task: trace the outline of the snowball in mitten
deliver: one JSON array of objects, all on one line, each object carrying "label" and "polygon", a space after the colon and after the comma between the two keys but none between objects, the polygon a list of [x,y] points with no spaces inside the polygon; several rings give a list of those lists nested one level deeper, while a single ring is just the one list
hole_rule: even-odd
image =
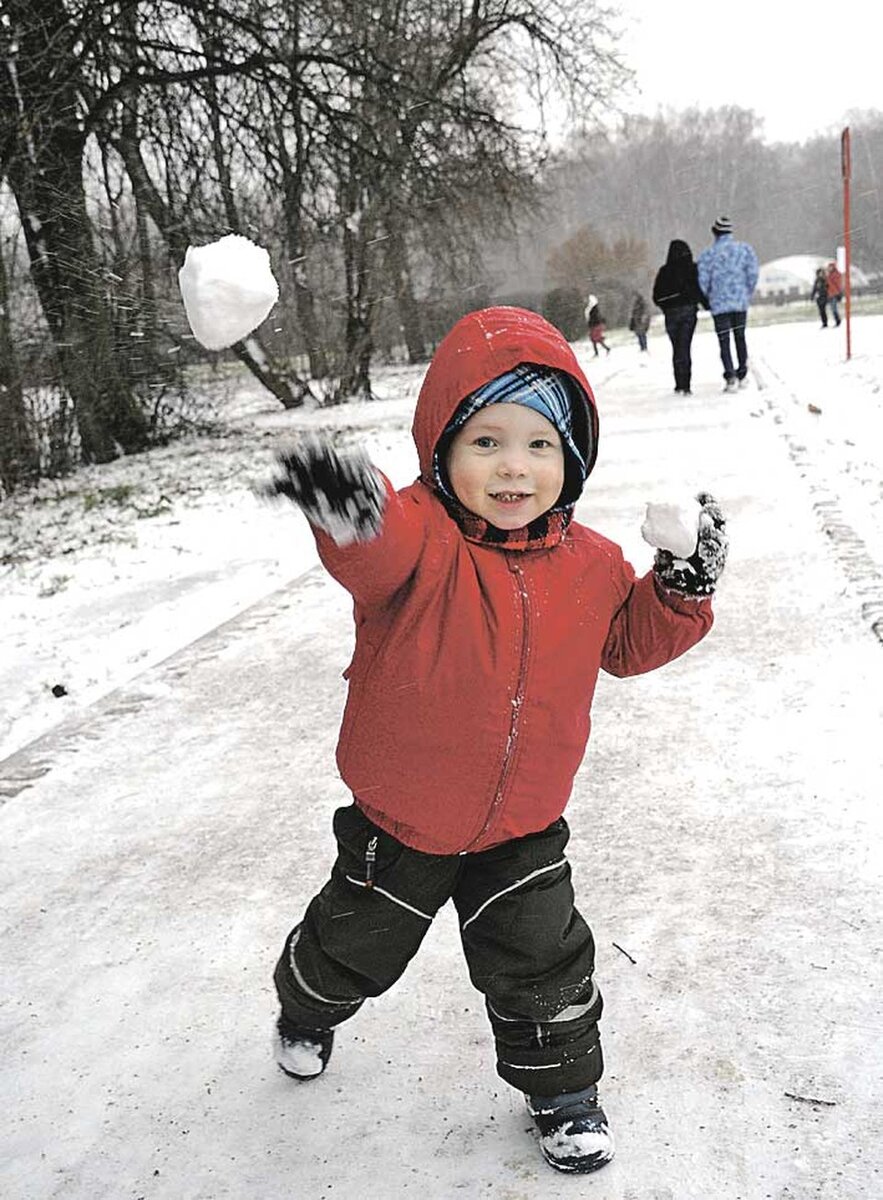
[{"label": "snowball in mitten", "polygon": [[305,435],[295,448],[276,456],[281,472],[259,491],[261,495],[271,498],[287,497],[300,507],[311,524],[327,533],[337,545],[368,541],[376,536],[381,526],[386,494],[382,478],[363,451],[356,449],[340,453],[326,436]]},{"label": "snowball in mitten", "polygon": [[668,550],[677,558],[686,559],[696,549],[700,511],[696,506],[694,497],[690,496],[684,503],[647,503],[645,520],[641,527],[642,538],[655,548]]},{"label": "snowball in mitten", "polygon": [[[710,494],[703,492],[695,496],[699,506],[696,538],[691,554],[677,555],[668,547],[658,548],[654,560],[654,571],[665,587],[689,596],[701,597],[711,595],[725,566],[728,548],[725,519],[719,506]],[[685,549],[687,524],[679,531],[684,537],[677,548]],[[670,542],[677,539],[669,537]]]}]

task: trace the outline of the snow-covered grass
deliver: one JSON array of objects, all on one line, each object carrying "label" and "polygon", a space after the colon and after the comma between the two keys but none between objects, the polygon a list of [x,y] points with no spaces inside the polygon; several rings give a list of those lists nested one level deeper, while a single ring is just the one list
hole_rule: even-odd
[{"label": "snow-covered grass", "polygon": [[[753,326],[790,323],[816,323],[818,318],[816,305],[807,298],[798,300],[792,300],[781,304],[769,303],[753,305],[751,312],[751,322]],[[869,293],[852,297],[852,319],[864,316],[879,315],[883,312],[883,295]],[[840,304],[841,317],[845,316],[845,302]]]},{"label": "snow-covered grass", "polygon": [[0,616],[5,651],[0,665],[0,757],[57,723],[309,568],[316,561],[313,541],[303,523],[292,522],[290,513],[256,499],[251,490],[271,472],[275,453],[301,429],[326,427],[364,438],[388,473],[404,484],[415,474],[406,434],[423,368],[379,371],[377,381],[378,402],[324,410],[283,410],[260,388],[243,375],[219,388],[219,424],[211,436],[192,436],[166,447],[104,465],[84,468],[71,476],[14,495],[0,506]]}]

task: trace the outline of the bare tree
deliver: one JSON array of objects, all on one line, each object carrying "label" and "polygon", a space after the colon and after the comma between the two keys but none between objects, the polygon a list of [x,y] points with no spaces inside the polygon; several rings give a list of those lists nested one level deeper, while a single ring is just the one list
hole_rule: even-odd
[{"label": "bare tree", "polygon": [[82,454],[87,461],[108,461],[120,452],[143,449],[147,442],[147,423],[114,351],[113,325],[101,271],[95,267],[95,244],[87,209],[82,166],[86,135],[80,119],[80,78],[78,42],[80,31],[58,0],[7,0],[7,11],[0,29],[0,55],[5,63],[0,75],[0,111],[6,114],[2,133],[6,174],[17,203],[29,253],[32,274],[67,389],[75,407]]},{"label": "bare tree", "polygon": [[[282,256],[294,282],[294,328],[287,340],[252,336],[234,347],[237,355],[286,406],[298,405],[310,389],[299,362],[304,349],[314,378],[326,374],[335,344],[336,395],[370,394],[370,362],[378,321],[396,321],[412,360],[426,350],[420,301],[437,277],[478,256],[483,234],[533,198],[533,181],[544,154],[542,136],[519,127],[516,98],[527,82],[538,103],[556,85],[585,107],[608,99],[624,74],[613,53],[607,11],[594,0],[573,7],[549,0],[378,0],[370,9],[336,0],[223,0],[207,9],[200,0],[5,0],[0,27],[0,166],[15,195],[37,289],[65,391],[72,401],[83,458],[99,462],[145,446],[154,434],[148,396],[163,373],[161,300],[189,242],[233,229],[257,234]],[[106,236],[94,226],[94,213],[107,222]]]},{"label": "bare tree", "polygon": [[11,311],[7,271],[2,242],[0,242],[0,485],[7,494],[20,484],[32,482],[39,475],[39,453],[29,419],[24,397],[21,374],[12,334],[10,315]]},{"label": "bare tree", "polygon": [[619,62],[601,40],[610,38],[607,12],[592,2],[568,9],[549,0],[478,0],[468,5],[458,0],[441,0],[432,6],[408,0],[379,0],[369,12],[340,3],[334,25],[351,52],[355,69],[346,76],[335,110],[339,115],[330,137],[329,167],[335,179],[346,288],[346,351],[339,391],[368,394],[372,329],[380,299],[388,296],[396,306],[404,339],[413,360],[426,348],[416,301],[415,247],[431,229],[437,246],[477,249],[481,231],[492,225],[498,230],[519,207],[534,200],[533,180],[545,152],[542,141],[521,128],[505,104],[528,79],[540,88],[557,83],[577,104],[592,105],[607,101],[624,76]]}]

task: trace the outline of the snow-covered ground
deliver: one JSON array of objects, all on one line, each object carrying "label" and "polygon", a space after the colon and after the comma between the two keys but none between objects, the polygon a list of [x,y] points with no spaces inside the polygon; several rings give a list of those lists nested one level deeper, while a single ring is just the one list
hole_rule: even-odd
[{"label": "snow-covered ground", "polygon": [[704,326],[696,338],[693,398],[672,396],[667,342],[657,334],[646,357],[624,338],[604,360],[579,346],[602,411],[601,454],[579,517],[620,541],[640,570],[652,557],[639,532],[644,504],[698,485],[715,490],[730,518],[732,552],[711,637],[674,665],[634,681],[600,680],[591,745],[569,809],[576,891],[596,934],[607,1062],[603,1096],[619,1140],[618,1159],[594,1179],[563,1179],[541,1163],[519,1097],[497,1080],[480,998],[469,988],[450,911],[443,911],[401,984],[342,1029],[329,1072],[304,1088],[282,1078],[269,1061],[273,958],[331,861],[330,811],[347,798],[332,765],[352,624],[348,599],[319,569],[300,517],[256,501],[250,491],[294,428],[320,423],[359,437],[398,484],[416,473],[408,429],[421,371],[401,368],[380,375],[378,404],[288,415],[245,386],[228,396],[224,433],[90,471],[2,505],[1,689],[6,760],[0,766],[0,884],[4,892],[0,1194],[23,1200],[121,1198],[315,1200],[340,1194],[545,1200],[569,1194],[615,1200],[874,1200],[883,1193],[883,1134],[877,1094],[883,1066],[879,812],[883,585],[883,316],[855,321],[853,361],[844,363],[842,336],[797,323],[750,330],[754,386],[723,397],[714,337]]}]

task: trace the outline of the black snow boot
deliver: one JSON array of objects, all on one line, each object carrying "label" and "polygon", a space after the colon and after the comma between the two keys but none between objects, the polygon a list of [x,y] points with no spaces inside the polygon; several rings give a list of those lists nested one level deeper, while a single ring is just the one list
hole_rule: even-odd
[{"label": "black snow boot", "polygon": [[289,1077],[304,1081],[317,1077],[324,1071],[332,1051],[334,1034],[333,1029],[309,1028],[297,1025],[281,1014],[277,1020],[274,1038],[274,1049],[276,1065]]},{"label": "black snow boot", "polygon": [[579,1091],[550,1097],[532,1095],[526,1096],[528,1108],[540,1134],[540,1147],[544,1157],[551,1166],[563,1172],[576,1173],[588,1173],[599,1169],[611,1160],[614,1154],[614,1144],[606,1116],[598,1101],[597,1087],[592,1085]]}]

